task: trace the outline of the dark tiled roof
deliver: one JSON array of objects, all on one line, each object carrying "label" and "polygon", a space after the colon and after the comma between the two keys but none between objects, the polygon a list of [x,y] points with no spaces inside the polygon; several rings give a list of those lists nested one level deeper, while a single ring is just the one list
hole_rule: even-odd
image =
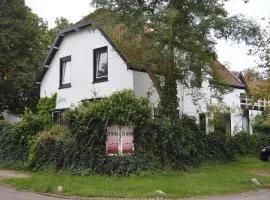
[{"label": "dark tiled roof", "polygon": [[223,65],[219,62],[219,61],[215,60],[213,62],[213,67],[214,73],[217,77],[218,82],[220,82],[227,85],[239,88],[245,88],[245,86],[241,81],[240,79],[239,79]]}]

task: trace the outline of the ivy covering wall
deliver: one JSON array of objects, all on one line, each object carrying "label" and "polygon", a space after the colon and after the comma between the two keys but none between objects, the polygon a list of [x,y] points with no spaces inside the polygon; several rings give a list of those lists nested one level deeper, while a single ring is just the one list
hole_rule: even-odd
[{"label": "ivy covering wall", "polygon": [[[166,117],[152,118],[150,102],[147,99],[138,97],[130,90],[124,90],[104,99],[85,102],[76,108],[63,113],[68,126],[52,125],[52,117],[50,113],[55,106],[56,95],[53,98],[41,99],[38,112],[34,113],[29,112],[24,115],[22,122],[16,125],[11,125],[3,121],[0,122],[0,149],[4,151],[1,159],[1,163],[13,162],[12,168],[19,163],[31,170],[44,170],[50,168],[54,168],[58,170],[66,169],[75,174],[85,175],[91,173],[98,173],[108,175],[128,175],[147,170],[162,170],[166,169],[177,170],[184,170],[189,167],[197,167],[206,160],[213,160],[230,161],[235,159],[236,153],[257,155],[259,150],[265,146],[270,140],[269,136],[257,135],[251,136],[248,134],[240,133],[233,137],[221,131],[208,134],[201,132],[194,119],[184,115],[180,118],[172,120]],[[106,128],[112,125],[120,125],[124,126],[135,125],[134,136],[135,151],[129,155],[117,155],[111,156],[106,154]]]}]

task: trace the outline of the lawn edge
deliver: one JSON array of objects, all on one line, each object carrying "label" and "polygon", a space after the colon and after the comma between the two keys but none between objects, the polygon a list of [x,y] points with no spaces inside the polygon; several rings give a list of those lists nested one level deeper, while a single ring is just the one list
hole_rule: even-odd
[{"label": "lawn edge", "polygon": [[256,189],[252,190],[249,190],[236,193],[221,194],[200,196],[196,196],[180,198],[169,198],[157,196],[158,197],[90,197],[70,196],[66,196],[58,194],[52,193],[46,193],[38,192],[21,188],[10,185],[5,184],[0,182],[0,186],[1,186],[17,190],[18,191],[29,193],[38,194],[44,196],[57,198],[61,199],[80,200],[109,200],[113,199],[122,200],[127,200],[150,199],[164,199],[173,200],[171,199],[180,200],[188,200],[201,199],[203,200],[209,198],[216,198],[223,197],[240,194],[245,194],[257,192],[266,191],[270,191],[270,189],[266,188],[262,188],[257,190]]}]

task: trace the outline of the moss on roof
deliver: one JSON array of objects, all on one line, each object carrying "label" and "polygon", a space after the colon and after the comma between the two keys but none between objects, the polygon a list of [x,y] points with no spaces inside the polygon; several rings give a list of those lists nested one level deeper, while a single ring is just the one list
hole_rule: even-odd
[{"label": "moss on roof", "polygon": [[140,45],[141,41],[140,37],[139,36],[135,36],[131,33],[129,33],[126,27],[122,24],[118,22],[117,21],[113,12],[105,9],[97,9],[96,11],[83,18],[79,23],[82,21],[89,20],[93,20],[96,22],[96,26],[105,32],[120,50],[124,55],[130,64],[137,69],[143,69],[144,64],[143,63],[143,52],[142,45]]},{"label": "moss on roof", "polygon": [[[138,35],[136,36],[132,33],[128,32],[127,28],[122,24],[118,22],[120,21],[115,20],[115,16],[113,12],[106,9],[97,9],[97,10],[85,17],[80,21],[78,23],[89,20],[93,20],[96,22],[96,26],[98,27],[106,33],[119,49],[123,55],[127,60],[132,67],[138,69],[144,69],[145,65],[143,56],[144,56],[143,44],[141,46],[141,39]],[[236,77],[223,65],[218,61],[214,60],[211,67],[214,73],[214,78],[218,81],[215,81],[219,83],[236,87],[244,87],[243,83]]]}]

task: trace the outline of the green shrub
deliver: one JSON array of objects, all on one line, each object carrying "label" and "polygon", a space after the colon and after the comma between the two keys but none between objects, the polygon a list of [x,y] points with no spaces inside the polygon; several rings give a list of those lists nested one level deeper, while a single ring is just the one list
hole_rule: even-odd
[{"label": "green shrub", "polygon": [[41,120],[44,128],[51,128],[52,124],[52,114],[53,108],[54,110],[56,105],[56,101],[57,95],[55,94],[51,97],[44,97],[40,98],[37,107],[37,114],[36,112],[37,117]]},{"label": "green shrub", "polygon": [[45,166],[45,167],[49,166],[53,166],[58,168],[63,167],[67,149],[71,149],[73,146],[74,141],[69,131],[66,127],[60,126],[56,125],[58,126],[53,126],[51,130],[44,131],[36,138],[35,142],[33,142],[30,148],[30,152],[28,156],[28,162],[31,167],[39,168]]},{"label": "green shrub", "polygon": [[3,153],[3,159],[9,163],[18,162],[23,162],[27,161],[29,151],[30,147],[37,136],[40,132],[47,128],[51,127],[52,123],[52,116],[51,112],[55,107],[56,99],[56,95],[53,95],[53,97],[49,98],[48,97],[42,98],[40,100],[37,107],[38,109],[37,114],[30,111],[25,112],[22,117],[22,121],[13,126],[4,121],[0,121],[0,149]]},{"label": "green shrub", "polygon": [[267,110],[266,110],[261,114],[263,115],[257,115],[254,119],[253,127],[254,131],[254,132],[270,136],[270,113],[268,108]]},{"label": "green shrub", "polygon": [[24,149],[20,139],[21,139],[16,133],[16,127],[4,121],[1,121],[0,124],[0,144],[1,156],[2,162],[5,161],[22,161],[22,159],[24,152],[25,149]]},{"label": "green shrub", "polygon": [[124,90],[120,92],[115,92],[112,96],[98,100],[85,102],[74,110],[65,113],[65,117],[69,124],[70,129],[73,133],[82,128],[87,128],[87,125],[92,121],[96,119],[105,122],[109,125],[111,124],[124,125],[139,125],[143,123],[151,118],[151,107],[149,102],[147,99],[140,97],[136,97],[133,91],[129,90]]},{"label": "green shrub", "polygon": [[232,140],[231,136],[228,136],[228,134],[224,132],[213,132],[207,135],[207,142],[205,143],[207,146],[207,158],[211,160],[215,160],[226,161],[235,160],[235,147],[233,143],[232,144]]},{"label": "green shrub", "polygon": [[236,152],[242,155],[246,155],[250,154],[254,155],[258,155],[261,149],[267,146],[269,146],[270,142],[270,136],[259,134],[250,135],[249,133],[244,132],[240,132],[233,137],[233,145],[235,146]]}]

